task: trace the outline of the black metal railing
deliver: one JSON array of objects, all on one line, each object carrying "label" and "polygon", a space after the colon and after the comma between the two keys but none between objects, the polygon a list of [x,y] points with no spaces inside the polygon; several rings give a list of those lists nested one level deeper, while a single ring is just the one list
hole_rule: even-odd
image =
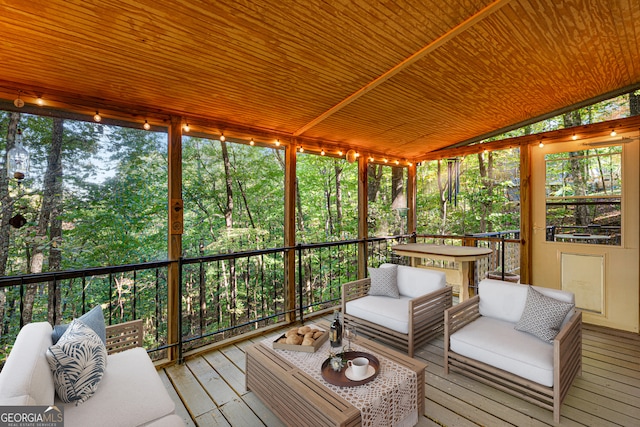
[{"label": "black metal railing", "polygon": [[[169,346],[178,346],[178,354],[271,325],[285,322],[289,316],[300,320],[332,310],[339,305],[342,284],[358,278],[358,246],[366,245],[368,265],[376,267],[383,262],[407,263],[406,258],[395,256],[391,248],[394,244],[412,241],[443,244],[488,246],[494,248],[494,255],[476,264],[476,283],[498,264],[514,271],[520,270],[511,260],[519,249],[519,240],[481,236],[399,235],[395,236],[320,243],[179,259],[180,283],[179,299],[181,303],[179,319],[180,341],[169,345],[167,337],[167,271],[171,262],[166,261],[6,277],[0,277],[0,291],[4,296],[0,341],[0,361],[6,356],[22,324],[26,306],[32,306],[31,321],[67,322],[99,304],[105,306],[105,320],[109,325],[141,317],[145,323],[145,346],[153,359],[163,359]],[[292,250],[295,254],[295,292],[288,294],[285,285],[285,258]]]}]

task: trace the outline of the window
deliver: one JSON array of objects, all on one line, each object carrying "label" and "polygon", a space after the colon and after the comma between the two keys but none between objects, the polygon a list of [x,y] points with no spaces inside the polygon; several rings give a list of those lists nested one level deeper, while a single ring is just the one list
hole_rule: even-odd
[{"label": "window", "polygon": [[616,245],[621,245],[622,159],[622,145],[616,145],[576,151],[545,155],[546,171],[546,221],[548,241]]}]

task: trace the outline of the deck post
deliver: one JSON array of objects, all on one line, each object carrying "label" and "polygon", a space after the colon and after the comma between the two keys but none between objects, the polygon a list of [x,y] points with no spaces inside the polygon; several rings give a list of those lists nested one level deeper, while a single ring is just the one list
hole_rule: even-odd
[{"label": "deck post", "polygon": [[366,273],[368,253],[368,244],[366,240],[368,236],[368,225],[367,221],[368,215],[368,160],[367,156],[358,156],[358,238],[362,241],[358,243],[358,258],[357,275],[358,279],[362,279],[366,277]]},{"label": "deck post", "polygon": [[417,204],[417,189],[416,166],[415,162],[412,162],[407,168],[408,177],[407,178],[407,205],[408,209],[407,222],[407,232],[412,236],[410,240],[411,244],[416,242],[417,224],[417,214],[416,210]]},{"label": "deck post", "polygon": [[531,183],[531,144],[523,144],[520,148],[520,201],[521,205],[520,244],[520,283],[532,283],[531,271],[532,257],[532,240],[533,226],[532,222],[533,214],[532,210]]},{"label": "deck post", "polygon": [[176,361],[180,352],[175,345],[180,343],[179,321],[181,316],[180,309],[180,259],[182,251],[183,216],[182,183],[182,117],[172,116],[168,134],[168,194],[169,206],[168,217],[169,221],[168,246],[168,258],[170,262],[167,273],[167,341],[170,346],[167,355],[169,361]]},{"label": "deck post", "polygon": [[286,249],[284,255],[284,279],[285,307],[286,313],[285,320],[293,323],[296,319],[295,303],[296,288],[295,271],[296,265],[295,261],[296,249],[295,221],[296,179],[296,145],[290,142],[285,148],[285,167],[284,224],[284,245]]}]

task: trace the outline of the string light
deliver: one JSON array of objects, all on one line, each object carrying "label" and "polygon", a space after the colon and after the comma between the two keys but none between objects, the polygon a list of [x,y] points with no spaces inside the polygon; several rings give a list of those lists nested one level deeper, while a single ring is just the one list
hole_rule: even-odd
[{"label": "string light", "polygon": [[413,163],[411,162],[409,162],[407,163],[409,167],[413,166]]},{"label": "string light", "polygon": [[343,154],[342,150],[340,150],[336,153],[340,156],[344,155]]},{"label": "string light", "polygon": [[151,126],[148,122],[146,119],[143,125],[143,128],[146,130],[150,130]]},{"label": "string light", "polygon": [[190,131],[190,127],[188,122],[185,122],[187,123],[183,126],[183,130],[186,132],[189,132]]},{"label": "string light", "polygon": [[102,118],[100,114],[99,115],[99,111],[96,111],[95,115],[93,117],[94,121],[99,123],[100,121],[101,123]]},{"label": "string light", "polygon": [[276,146],[280,146],[280,140],[278,139],[276,139],[275,144]]},{"label": "string light", "polygon": [[388,163],[388,159],[385,158],[383,159],[384,163]]},{"label": "string light", "polygon": [[219,141],[224,142],[226,141],[226,138],[222,132],[219,139]]},{"label": "string light", "polygon": [[617,131],[616,133],[615,129],[613,129],[610,134],[612,137],[617,135]]},{"label": "string light", "polygon": [[38,106],[42,106],[44,105],[44,101],[41,96],[38,96],[36,102]]},{"label": "string light", "polygon": [[545,147],[544,146],[544,143],[541,141],[540,141],[538,146],[541,148]]},{"label": "string light", "polygon": [[299,152],[302,153],[304,152],[304,149],[301,145],[299,148]]},{"label": "string light", "polygon": [[253,138],[251,138],[250,141],[250,145],[253,146],[255,145],[255,142]]},{"label": "string light", "polygon": [[326,153],[324,149],[321,149],[321,153],[320,151],[321,156],[325,156]]},{"label": "string light", "polygon": [[395,163],[397,165],[399,165],[399,160],[396,160]]},{"label": "string light", "polygon": [[373,162],[374,160],[374,158],[370,156],[369,159],[370,162]]},{"label": "string light", "polygon": [[578,139],[577,133],[576,135],[575,132],[572,136],[572,140],[574,140],[574,141]]},{"label": "string light", "polygon": [[24,106],[24,102],[21,98],[21,91],[18,91],[18,98],[14,100],[14,103],[15,107],[20,108],[21,108]]}]

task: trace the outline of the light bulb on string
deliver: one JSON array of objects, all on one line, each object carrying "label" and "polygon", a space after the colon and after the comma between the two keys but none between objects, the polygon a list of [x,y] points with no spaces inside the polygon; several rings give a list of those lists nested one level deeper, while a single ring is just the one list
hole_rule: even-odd
[{"label": "light bulb on string", "polygon": [[575,132],[572,136],[572,140],[574,140],[574,141],[578,139],[577,133],[576,135]]},{"label": "light bulb on string", "polygon": [[326,153],[324,149],[321,149],[321,153],[320,151],[321,156],[325,156]]},{"label": "light bulb on string", "polygon": [[226,141],[226,138],[222,132],[219,139],[219,141],[224,142]]},{"label": "light bulb on string", "polygon": [[148,123],[148,119],[147,121],[146,119],[143,125],[143,127],[145,130],[149,130],[151,129],[151,125]]},{"label": "light bulb on string", "polygon": [[542,148],[544,147],[544,143],[541,141],[540,141],[538,146],[540,147],[538,148]]},{"label": "light bulb on string", "polygon": [[44,101],[42,97],[40,96],[38,96],[36,100],[36,104],[39,106],[43,106],[44,105]]},{"label": "light bulb on string", "polygon": [[280,146],[280,140],[278,139],[276,139],[275,144],[276,146]]},{"label": "light bulb on string", "polygon": [[253,138],[251,138],[250,141],[250,145],[253,146],[255,145],[255,142]]},{"label": "light bulb on string", "polygon": [[18,108],[22,108],[24,106],[24,102],[21,98],[21,91],[18,91],[18,95],[17,99],[14,100],[14,106]]},{"label": "light bulb on string", "polygon": [[188,122],[185,122],[187,123],[183,126],[183,130],[186,132],[189,132],[190,131],[190,127]]},{"label": "light bulb on string", "polygon": [[101,123],[102,118],[100,114],[99,115],[99,111],[96,111],[95,115],[93,117],[94,121],[99,123],[100,121]]},{"label": "light bulb on string", "polygon": [[617,134],[618,133],[614,130],[616,129],[613,129],[610,134],[612,137],[616,136]]}]

